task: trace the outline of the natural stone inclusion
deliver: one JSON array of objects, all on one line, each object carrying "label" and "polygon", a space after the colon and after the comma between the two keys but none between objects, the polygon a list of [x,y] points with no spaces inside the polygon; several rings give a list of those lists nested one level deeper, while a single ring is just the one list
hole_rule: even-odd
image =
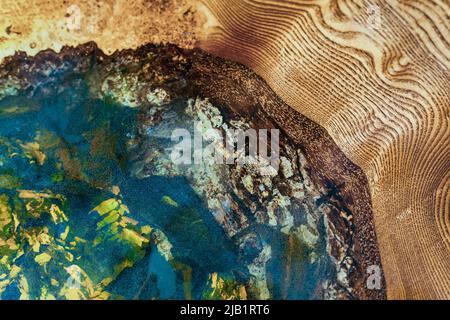
[{"label": "natural stone inclusion", "polygon": [[[320,127],[290,109],[279,100],[262,80],[244,67],[206,54],[198,50],[190,51],[171,46],[147,46],[106,56],[92,43],[75,48],[64,48],[61,53],[45,51],[32,58],[20,53],[6,60],[0,68],[0,295],[3,299],[326,299],[385,298],[384,288],[375,292],[366,288],[366,268],[371,265],[381,265],[374,233],[367,184],[359,169],[348,160]],[[176,165],[170,160],[171,132],[176,128],[193,128],[194,122],[201,122],[203,127],[220,129],[280,128],[280,169],[276,176],[263,176],[250,164],[208,164]]]}]

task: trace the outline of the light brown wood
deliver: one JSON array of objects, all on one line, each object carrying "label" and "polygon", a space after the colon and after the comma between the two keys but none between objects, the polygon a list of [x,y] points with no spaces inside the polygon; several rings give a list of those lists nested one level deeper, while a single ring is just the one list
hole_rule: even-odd
[{"label": "light brown wood", "polygon": [[246,64],[263,77],[285,102],[324,127],[349,158],[361,167],[368,177],[373,203],[376,229],[388,291],[388,299],[415,298],[450,298],[450,224],[449,219],[450,189],[450,37],[449,2],[440,0],[355,1],[341,0],[328,1],[204,0],[199,7],[209,18],[208,35],[199,46],[218,55]]},{"label": "light brown wood", "polygon": [[261,75],[280,97],[293,108],[324,127],[349,158],[363,169],[368,177],[373,204],[375,223],[389,298],[450,298],[450,63],[450,2],[446,0],[272,0],[153,0],[104,0],[96,7],[91,8],[92,1],[76,0],[69,3],[79,5],[84,17],[80,29],[67,29],[68,4],[61,0],[2,0],[0,10],[0,60],[18,49],[33,54],[48,47],[58,50],[65,44],[75,45],[93,40],[107,53],[126,48],[134,48],[150,41],[173,42],[184,47],[191,47],[199,39],[198,46],[210,52],[245,64]]},{"label": "light brown wood", "polygon": [[74,0],[70,1],[62,0],[0,0],[0,60],[8,56],[13,55],[15,51],[24,51],[31,55],[35,55],[40,51],[50,48],[59,52],[64,45],[74,46],[94,40],[105,53],[110,54],[117,50],[136,48],[147,43],[167,42],[174,43],[185,48],[193,47],[199,36],[199,30],[204,21],[200,15],[196,14],[194,4],[189,0],[100,0],[96,1],[88,0]]}]

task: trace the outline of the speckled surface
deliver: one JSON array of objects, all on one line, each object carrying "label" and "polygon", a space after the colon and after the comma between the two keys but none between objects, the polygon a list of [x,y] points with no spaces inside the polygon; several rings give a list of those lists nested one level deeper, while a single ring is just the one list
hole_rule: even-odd
[{"label": "speckled surface", "polygon": [[[381,265],[372,220],[371,205],[366,180],[360,169],[347,159],[321,127],[286,106],[261,79],[244,67],[206,54],[198,50],[190,51],[171,46],[147,46],[106,56],[91,43],[75,48],[65,48],[58,54],[48,50],[31,59],[22,53],[7,59],[0,68],[0,142],[3,149],[0,171],[1,252],[0,291],[2,298],[190,299],[322,299],[385,298],[385,290],[369,290],[366,285],[368,266]],[[171,132],[176,128],[192,128],[196,122],[224,133],[233,129],[280,129],[280,169],[275,176],[264,176],[251,164],[216,164],[176,165],[170,160]],[[81,286],[73,288],[67,281],[75,271],[81,280]]]}]

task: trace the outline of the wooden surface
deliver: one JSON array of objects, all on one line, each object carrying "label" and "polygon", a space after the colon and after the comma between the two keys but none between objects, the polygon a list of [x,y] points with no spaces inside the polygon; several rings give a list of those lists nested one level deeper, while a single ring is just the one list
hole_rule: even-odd
[{"label": "wooden surface", "polygon": [[450,71],[450,2],[441,0],[353,1],[345,0],[329,1],[203,0],[199,9],[209,17],[207,36],[199,45],[210,52],[246,64],[263,77],[280,97],[292,107],[324,127],[349,158],[361,167],[368,177],[374,207],[375,223],[388,290],[388,298],[397,299],[450,298],[450,225],[449,218],[450,196]]},{"label": "wooden surface", "polygon": [[[321,1],[249,0],[103,0],[94,5],[92,1],[1,0],[0,15],[0,59],[20,49],[32,54],[47,48],[58,50],[65,44],[75,45],[93,40],[107,53],[124,48],[133,48],[151,41],[169,41],[189,48],[199,39],[198,46],[210,52],[245,64],[262,76],[277,94],[292,107],[324,127],[349,158],[363,169],[369,181],[375,218],[375,224],[387,285],[389,298],[450,298],[450,114],[450,0],[325,0]],[[71,4],[79,6],[83,18],[79,28],[73,28],[73,17],[67,15]]]}]

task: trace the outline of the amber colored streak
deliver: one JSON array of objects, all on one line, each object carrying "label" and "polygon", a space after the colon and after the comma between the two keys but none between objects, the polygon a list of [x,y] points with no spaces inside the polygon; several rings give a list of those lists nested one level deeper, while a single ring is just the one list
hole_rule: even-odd
[{"label": "amber colored streak", "polygon": [[325,127],[347,156],[364,170],[369,180],[374,209],[376,230],[390,298],[450,298],[450,195],[450,87],[449,2],[445,0],[426,0],[370,1],[380,7],[381,23],[377,25],[376,17],[369,15],[369,1],[329,0],[318,1],[218,0],[200,0],[201,6],[215,24],[207,30],[207,37],[198,45],[208,51],[247,65],[264,78],[281,98],[298,111]]}]

